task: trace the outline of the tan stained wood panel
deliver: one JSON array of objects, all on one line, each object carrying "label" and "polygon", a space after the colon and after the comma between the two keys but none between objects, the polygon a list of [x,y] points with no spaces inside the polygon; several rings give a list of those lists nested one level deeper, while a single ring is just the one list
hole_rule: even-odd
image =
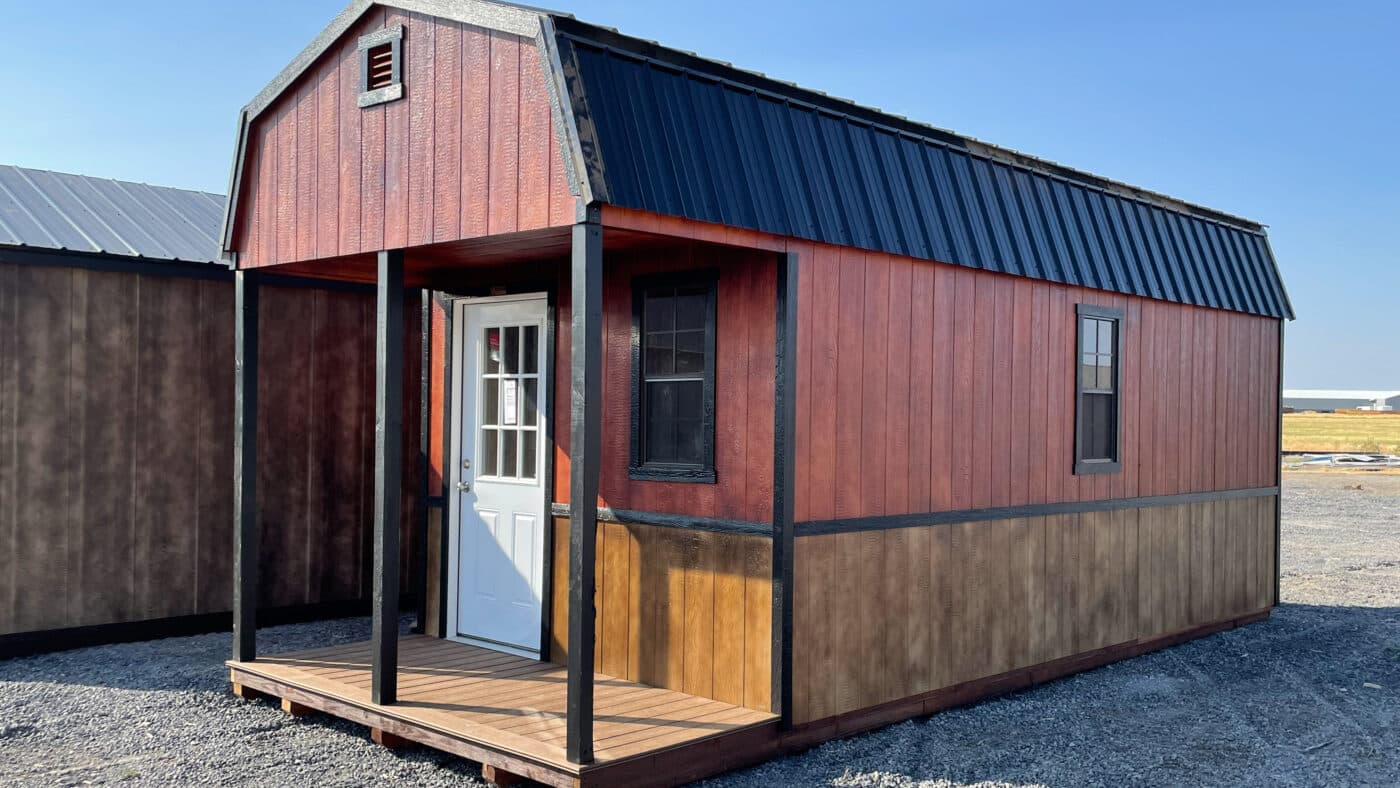
[{"label": "tan stained wood panel", "polygon": [[[771,551],[769,541],[760,537],[635,524],[600,522],[596,563],[597,608],[596,653],[601,673],[765,711],[771,706]],[[552,625],[550,659],[562,665],[568,657],[565,630],[568,614],[567,583],[569,522],[555,517],[550,608]]]},{"label": "tan stained wood panel", "polygon": [[[425,636],[411,636],[400,639],[399,702],[388,708],[396,718],[544,762],[569,768],[563,753],[567,675],[564,667]],[[598,763],[618,761],[773,721],[770,713],[600,674],[595,674],[595,750]],[[368,641],[327,648],[269,656],[250,663],[229,663],[235,674],[245,673],[265,677],[362,707],[369,707],[371,647]]]},{"label": "tan stained wood panel", "polygon": [[1234,500],[797,538],[794,612],[794,709],[797,723],[813,721],[938,689],[1252,614],[1272,605],[1275,497],[1261,496]]}]

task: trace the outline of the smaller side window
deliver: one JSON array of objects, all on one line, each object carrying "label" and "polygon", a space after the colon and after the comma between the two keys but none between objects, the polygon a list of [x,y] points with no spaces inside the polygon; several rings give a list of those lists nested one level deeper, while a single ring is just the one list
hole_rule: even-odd
[{"label": "smaller side window", "polygon": [[1120,338],[1123,314],[1122,310],[1079,303],[1077,307],[1075,446],[1074,474],[1085,474],[1115,472],[1121,470],[1120,437],[1121,360],[1120,355]]},{"label": "smaller side window", "polygon": [[361,63],[361,91],[357,99],[357,106],[364,108],[396,100],[403,97],[402,69],[404,28],[398,24],[360,37],[358,45]]},{"label": "smaller side window", "polygon": [[711,272],[639,278],[633,282],[633,399],[629,477],[635,479],[714,483],[715,479],[714,456],[714,412],[716,309],[716,275]]}]

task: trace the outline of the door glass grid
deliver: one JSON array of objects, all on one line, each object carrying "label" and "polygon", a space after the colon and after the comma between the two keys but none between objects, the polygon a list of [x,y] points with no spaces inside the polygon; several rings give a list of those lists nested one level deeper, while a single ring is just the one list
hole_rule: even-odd
[{"label": "door glass grid", "polygon": [[538,479],[538,417],[540,328],[538,324],[516,325],[488,326],[483,329],[480,401],[479,477],[527,481]]}]

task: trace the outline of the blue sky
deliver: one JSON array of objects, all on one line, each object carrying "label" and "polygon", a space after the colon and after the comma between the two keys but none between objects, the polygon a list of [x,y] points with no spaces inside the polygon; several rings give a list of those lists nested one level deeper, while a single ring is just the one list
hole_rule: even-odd
[{"label": "blue sky", "polygon": [[[847,3],[735,0],[661,2],[561,0],[553,6],[583,18],[1023,151],[1264,222],[1300,319],[1287,328],[1286,386],[1400,388],[1400,98],[1400,3],[1233,2],[1223,3],[866,2]],[[223,192],[226,186],[237,110],[341,9],[341,0],[126,0],[72,0],[61,5],[0,0],[10,34],[0,50],[0,68],[12,77],[0,123],[0,162]]]}]

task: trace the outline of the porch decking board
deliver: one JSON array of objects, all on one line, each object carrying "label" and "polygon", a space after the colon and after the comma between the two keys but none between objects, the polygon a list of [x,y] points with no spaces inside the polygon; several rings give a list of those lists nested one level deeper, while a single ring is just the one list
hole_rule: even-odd
[{"label": "porch decking board", "polygon": [[776,718],[771,714],[701,697],[598,674],[595,678],[595,762],[584,766],[568,763],[564,753],[566,671],[562,666],[429,637],[408,635],[400,640],[399,703],[385,707],[374,706],[369,699],[371,648],[366,642],[268,656],[251,663],[229,662],[232,681],[303,706],[313,708],[553,785],[611,785],[615,774],[638,775],[638,759],[658,765],[652,779],[665,784],[669,779],[664,761],[674,758],[689,764],[703,763],[687,751],[702,742],[731,738],[743,731],[743,747],[770,750],[777,744]]}]

